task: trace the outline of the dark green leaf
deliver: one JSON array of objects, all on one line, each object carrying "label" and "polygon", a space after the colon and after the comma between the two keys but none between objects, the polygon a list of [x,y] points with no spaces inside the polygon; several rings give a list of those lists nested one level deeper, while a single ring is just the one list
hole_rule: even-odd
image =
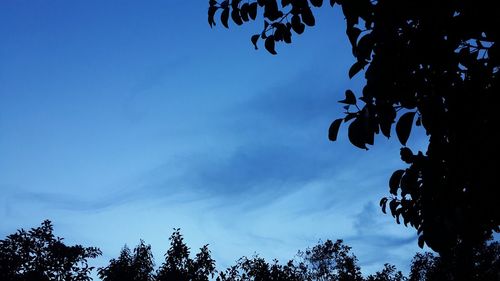
[{"label": "dark green leaf", "polygon": [[348,37],[350,42],[353,47],[356,46],[357,42],[357,40],[361,32],[361,31],[359,28],[355,27],[348,27],[346,31],[346,33]]},{"label": "dark green leaf", "polygon": [[256,19],[257,11],[257,4],[256,2],[249,4],[248,14],[252,20],[255,20]]},{"label": "dark green leaf", "polygon": [[425,243],[423,235],[420,235],[418,238],[418,245],[422,250],[424,246],[424,241]]},{"label": "dark green leaf", "polygon": [[402,145],[406,146],[407,141],[409,137],[413,124],[413,120],[416,112],[408,112],[404,114],[400,117],[400,118],[396,125],[396,132],[399,140]]},{"label": "dark green leaf", "polygon": [[311,4],[316,7],[321,7],[323,3],[323,0],[310,0]]},{"label": "dark green leaf", "polygon": [[297,34],[301,34],[304,32],[305,28],[305,26],[301,21],[300,17],[297,15],[293,15],[291,19],[292,28]]},{"label": "dark green leaf", "polygon": [[249,5],[248,3],[244,3],[241,7],[240,11],[240,15],[243,21],[245,22],[249,21],[249,9],[250,11]]},{"label": "dark green leaf", "polygon": [[354,63],[349,70],[349,72],[348,74],[351,79],[369,63],[366,61],[358,61]]},{"label": "dark green leaf", "polygon": [[340,100],[339,103],[342,103],[350,105],[355,105],[357,101],[356,102],[356,98],[354,94],[351,90],[346,90],[345,93],[345,98],[344,100]]},{"label": "dark green leaf", "polygon": [[331,123],[328,133],[328,137],[330,141],[336,141],[339,129],[343,119],[341,118],[339,119],[337,119]]},{"label": "dark green leaf", "polygon": [[385,197],[381,199],[379,204],[382,209],[382,211],[385,215],[386,213],[386,207],[388,199],[389,198]]},{"label": "dark green leaf", "polygon": [[231,17],[233,21],[234,22],[238,25],[242,25],[243,23],[242,19],[240,15],[240,10],[238,9],[233,9],[231,13]]},{"label": "dark green leaf", "polygon": [[310,8],[308,7],[307,7],[302,10],[302,20],[304,23],[305,24],[309,26],[314,26],[315,24],[315,19],[313,14]]},{"label": "dark green leaf", "polygon": [[390,178],[389,182],[390,192],[391,194],[396,195],[397,195],[397,190],[398,190],[401,179],[405,171],[403,170],[398,170],[394,172]]},{"label": "dark green leaf", "polygon": [[211,28],[212,27],[216,25],[215,19],[214,21],[214,16],[218,8],[214,6],[210,6],[208,10],[208,22]]},{"label": "dark green leaf", "polygon": [[275,42],[274,37],[272,34],[265,39],[265,47],[268,52],[274,55],[278,54],[277,53],[275,50]]},{"label": "dark green leaf", "polygon": [[221,23],[227,28],[229,28],[228,24],[229,14],[229,7],[228,7],[226,8],[225,8],[221,14]]},{"label": "dark green leaf", "polygon": [[360,117],[359,116],[349,125],[348,132],[348,137],[351,143],[355,146],[359,148],[369,150],[367,149],[365,139],[366,141],[365,132],[365,128],[364,123]]},{"label": "dark green leaf", "polygon": [[252,43],[253,43],[256,50],[258,49],[257,44],[257,42],[260,36],[259,34],[256,34],[252,36],[251,39]]}]

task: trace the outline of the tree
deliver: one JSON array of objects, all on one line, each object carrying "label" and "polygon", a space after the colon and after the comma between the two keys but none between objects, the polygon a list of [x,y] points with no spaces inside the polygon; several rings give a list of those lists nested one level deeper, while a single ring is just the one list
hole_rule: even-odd
[{"label": "tree", "polygon": [[70,246],[65,245],[62,238],[55,237],[53,233],[53,225],[49,220],[45,220],[40,227],[34,228],[28,231],[22,229],[0,241],[0,280],[11,281],[40,281],[49,280],[64,281],[68,280],[81,281],[86,281],[91,280],[89,275],[93,268],[88,266],[88,259],[98,257],[102,253],[98,248],[92,247],[84,247],[80,245]]},{"label": "tree", "polygon": [[165,262],[160,267],[156,276],[156,281],[208,281],[210,277],[214,275],[215,271],[215,262],[211,257],[208,245],[204,245],[196,255],[195,259],[190,258],[190,250],[184,242],[179,229],[175,229],[169,240],[170,240],[170,247],[165,256]]},{"label": "tree", "polygon": [[[217,279],[219,281],[361,281],[365,280],[361,274],[355,255],[351,253],[351,248],[344,244],[342,240],[338,240],[335,242],[328,240],[323,243],[321,242],[312,248],[309,248],[304,251],[299,251],[295,260],[291,259],[285,264],[281,264],[276,259],[269,263],[259,256],[255,256],[250,259],[246,257],[239,259],[236,265],[229,268],[225,271],[220,273]],[[395,280],[400,281],[404,279],[382,279],[386,276],[393,276],[396,271],[394,266],[386,265],[386,268],[393,270],[387,274],[376,273],[382,277],[378,279],[366,279],[369,280],[391,281]]]},{"label": "tree", "polygon": [[129,248],[125,245],[121,251],[118,258],[110,260],[109,265],[103,268],[99,268],[98,273],[100,278],[104,281],[154,281],[154,263],[150,245],[146,245],[142,239],[138,246],[134,247],[133,255]]},{"label": "tree", "polygon": [[[409,281],[430,281],[453,280],[458,280],[462,277],[456,275],[461,272],[455,268],[461,266],[456,259],[442,258],[429,253],[417,253],[412,261]],[[485,242],[481,245],[473,249],[472,262],[474,265],[472,272],[468,280],[473,281],[493,281],[500,280],[500,246],[499,242],[493,242]]]},{"label": "tree", "polygon": [[378,272],[373,275],[368,276],[367,281],[401,281],[408,280],[404,276],[401,271],[397,271],[396,266],[392,265],[386,263],[382,271]]},{"label": "tree", "polygon": [[[382,198],[380,204],[384,213],[387,206],[398,224],[402,222],[415,228],[419,236],[418,244],[421,248],[426,244],[443,256],[454,256],[462,261],[461,276],[470,276],[472,249],[482,243],[495,231],[500,231],[500,203],[496,193],[498,184],[496,160],[499,156],[495,128],[499,122],[495,97],[499,92],[500,49],[499,42],[500,11],[493,0],[444,0],[440,1],[382,0],[329,0],[331,6],[337,4],[342,8],[347,24],[346,33],[356,60],[348,72],[350,78],[363,71],[367,82],[358,98],[350,89],[345,92],[345,98],[339,102],[345,105],[345,117],[333,121],[329,129],[329,139],[335,142],[341,123],[348,123],[348,138],[354,146],[365,149],[374,144],[374,136],[381,133],[389,139],[393,126],[401,145],[401,159],[410,166],[394,172],[389,181],[390,197]],[[215,17],[220,10],[220,22],[228,28],[229,15],[236,25],[256,19],[258,10],[263,10],[264,26],[261,32],[252,36],[251,40],[257,49],[260,40],[264,40],[264,47],[272,54],[276,54],[276,42],[291,43],[293,34],[301,34],[307,26],[315,26],[315,18],[311,8],[322,6],[323,0],[281,0],[281,8],[276,0],[243,1],[239,0],[209,1],[208,21],[211,26],[216,25]],[[421,126],[429,138],[428,151],[415,153],[406,146],[413,126]]]}]

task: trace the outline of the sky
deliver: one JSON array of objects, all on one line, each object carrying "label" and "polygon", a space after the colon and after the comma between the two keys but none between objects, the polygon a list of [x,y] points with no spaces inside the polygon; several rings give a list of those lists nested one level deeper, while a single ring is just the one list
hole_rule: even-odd
[{"label": "sky", "polygon": [[[104,255],[91,263],[96,266],[105,266],[108,260],[117,256],[124,244],[134,247],[142,239],[152,245],[157,264],[161,263],[173,228],[179,228],[193,251],[208,243],[219,269],[232,265],[240,257],[258,254],[269,259],[289,260],[300,250],[327,239],[342,239],[353,248],[364,273],[373,273],[388,262],[407,272],[413,254],[419,250],[414,230],[395,223],[390,215],[384,215],[377,206],[380,198],[388,195],[388,180],[393,171],[406,166],[399,158],[398,140],[378,136],[369,151],[357,149],[347,141],[346,126],[341,127],[338,142],[328,142],[327,133],[331,121],[342,116],[342,107],[338,102],[348,88],[360,94],[363,84],[362,74],[350,80],[346,73],[354,61],[345,32],[345,23],[340,10],[327,6],[315,10],[317,26],[292,39],[292,45],[277,45],[278,55],[272,56],[262,48],[255,50],[249,38],[262,29],[262,17],[252,24],[226,29],[220,24],[210,29],[207,20],[208,1],[152,0],[1,0],[0,8],[0,236],[4,237],[18,229],[38,226],[45,218],[53,221],[56,235],[63,237],[67,243],[99,247]],[[410,139],[410,147],[423,149],[426,138],[415,132]]]}]

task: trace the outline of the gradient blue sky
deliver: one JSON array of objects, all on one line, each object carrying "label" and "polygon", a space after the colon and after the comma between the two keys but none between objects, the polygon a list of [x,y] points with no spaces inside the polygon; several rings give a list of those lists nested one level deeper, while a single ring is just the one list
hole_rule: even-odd
[{"label": "gradient blue sky", "polygon": [[[152,245],[158,264],[167,247],[172,228],[180,226],[189,246],[195,249],[208,242],[220,269],[229,265],[241,256],[258,253],[267,258],[289,259],[299,250],[315,244],[318,240],[343,238],[353,248],[365,273],[372,273],[388,261],[405,270],[417,249],[414,231],[395,224],[391,217],[380,212],[377,201],[388,192],[387,181],[392,171],[405,165],[399,160],[399,146],[396,139],[377,138],[374,148],[364,152],[348,144],[344,126],[336,144],[328,141],[327,130],[331,121],[341,116],[341,105],[337,103],[347,87],[359,91],[363,82],[360,77],[350,81],[346,74],[353,59],[344,31],[345,25],[339,9],[317,8],[317,26],[294,38],[291,46],[278,45],[279,56],[272,56],[264,50],[254,51],[249,37],[261,29],[261,22],[227,30],[219,26],[211,30],[206,19],[207,1],[153,0],[1,0],[0,9],[0,233],[2,237],[21,227],[34,227],[47,218],[54,222],[57,234],[69,242],[100,247],[105,254],[93,264],[101,267],[125,245],[135,246],[141,238]],[[426,139],[415,134],[411,137],[412,147],[423,147]]]}]

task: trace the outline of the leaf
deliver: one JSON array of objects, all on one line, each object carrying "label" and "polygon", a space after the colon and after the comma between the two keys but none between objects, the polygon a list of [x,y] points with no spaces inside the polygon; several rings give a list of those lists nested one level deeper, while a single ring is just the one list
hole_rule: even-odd
[{"label": "leaf", "polygon": [[241,1],[242,0],[232,0],[231,5],[233,9],[238,9],[238,6]]},{"label": "leaf", "polygon": [[238,9],[233,9],[231,13],[231,17],[233,21],[234,22],[238,25],[242,25],[243,23],[242,19],[240,15],[240,10]]},{"label": "leaf", "polygon": [[244,3],[241,7],[240,12],[241,17],[244,22],[248,22],[249,20],[249,5],[248,3]]},{"label": "leaf", "polygon": [[388,138],[390,137],[391,129],[393,123],[396,116],[396,112],[393,106],[389,104],[385,103],[381,105],[377,105],[377,113],[379,118],[379,122],[380,128],[384,136]]},{"label": "leaf", "polygon": [[418,238],[418,245],[422,250],[424,246],[424,241],[425,243],[423,235],[420,235]]},{"label": "leaf", "polygon": [[350,105],[355,105],[356,103],[356,98],[354,94],[351,90],[346,90],[345,93],[345,98],[344,100],[340,100],[339,103],[342,103]]},{"label": "leaf", "polygon": [[363,119],[358,116],[349,126],[348,131],[348,137],[351,143],[355,146],[359,148],[369,150],[366,146],[364,125],[362,120]]},{"label": "leaf", "polygon": [[390,210],[393,217],[396,217],[397,213],[397,208],[399,204],[399,203],[396,199],[392,199],[390,203],[389,204]]},{"label": "leaf", "polygon": [[252,36],[251,39],[252,43],[253,43],[256,50],[258,49],[257,44],[257,42],[260,36],[259,34],[256,34]]},{"label": "leaf", "polygon": [[339,119],[337,119],[331,123],[328,133],[328,137],[330,141],[336,141],[339,129],[343,119],[341,118]]},{"label": "leaf", "polygon": [[272,34],[265,39],[265,47],[268,52],[274,55],[278,54],[277,53],[275,50],[275,42],[274,37]]},{"label": "leaf", "polygon": [[357,44],[357,45],[355,49],[356,50],[355,55],[357,57],[358,61],[365,60],[370,60],[370,56],[373,49],[374,42],[372,33],[369,33],[362,37]]},{"label": "leaf", "polygon": [[382,209],[382,211],[385,215],[386,213],[386,207],[388,199],[389,198],[385,197],[381,199],[379,204]]},{"label": "leaf", "polygon": [[250,4],[249,5],[248,14],[252,20],[255,20],[256,19],[257,11],[257,3],[255,2]]},{"label": "leaf", "polygon": [[349,70],[349,71],[348,75],[350,79],[351,79],[369,63],[366,61],[358,61],[354,63]]},{"label": "leaf", "polygon": [[301,34],[304,32],[305,28],[305,26],[301,21],[300,17],[297,15],[293,15],[291,19],[292,28],[297,34]]},{"label": "leaf", "polygon": [[401,148],[400,153],[401,158],[405,163],[409,164],[413,163],[414,155],[410,148],[406,147],[402,147],[404,148]]},{"label": "leaf", "polygon": [[321,7],[323,3],[323,0],[310,0],[311,4],[316,7]]},{"label": "leaf", "polygon": [[346,31],[346,33],[348,37],[350,42],[353,47],[356,46],[357,42],[357,40],[360,34],[361,34],[361,30],[359,28],[355,27],[348,27]]},{"label": "leaf", "polygon": [[214,16],[218,8],[214,6],[210,6],[208,10],[208,22],[211,28],[212,27],[216,25],[215,19],[214,21]]},{"label": "leaf", "polygon": [[396,125],[396,132],[399,140],[402,145],[405,146],[409,137],[413,123],[413,120],[416,112],[408,112],[401,116]]},{"label": "leaf", "polygon": [[228,24],[229,14],[229,7],[225,8],[221,14],[221,21],[223,25],[227,28],[229,28]]},{"label": "leaf", "polygon": [[315,24],[315,19],[313,14],[312,13],[311,9],[309,7],[305,7],[302,11],[302,20],[304,23],[305,24],[309,26],[314,26]]},{"label": "leaf", "polygon": [[390,178],[389,182],[390,192],[392,194],[397,196],[397,190],[398,190],[401,179],[405,171],[403,170],[398,170],[394,172]]},{"label": "leaf", "polygon": [[292,34],[290,30],[291,29],[291,25],[289,24],[286,25],[288,26],[284,29],[283,40],[286,42],[284,43],[290,44],[292,41],[291,36],[292,38]]}]

